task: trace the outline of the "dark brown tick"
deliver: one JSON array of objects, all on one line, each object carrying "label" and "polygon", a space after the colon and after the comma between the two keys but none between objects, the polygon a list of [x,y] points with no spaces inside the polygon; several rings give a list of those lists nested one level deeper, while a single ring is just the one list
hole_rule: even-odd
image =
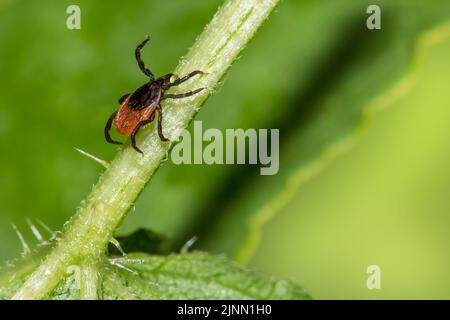
[{"label": "dark brown tick", "polygon": [[138,153],[144,154],[136,145],[136,136],[140,129],[154,120],[156,111],[158,112],[157,127],[159,138],[163,141],[169,141],[163,134],[162,129],[162,114],[161,101],[165,99],[179,99],[195,95],[206,88],[201,88],[181,94],[166,94],[165,92],[170,88],[178,85],[203,72],[198,70],[194,71],[183,77],[177,79],[171,82],[171,78],[175,76],[174,74],[168,74],[156,79],[151,71],[147,69],[140,55],[141,51],[149,40],[148,35],[144,41],[137,46],[135,50],[135,56],[140,69],[150,80],[131,94],[124,94],[119,100],[120,108],[110,115],[104,130],[106,141],[113,144],[123,144],[112,139],[110,135],[110,130],[113,122],[116,129],[119,133],[125,136],[131,136],[131,145]]}]

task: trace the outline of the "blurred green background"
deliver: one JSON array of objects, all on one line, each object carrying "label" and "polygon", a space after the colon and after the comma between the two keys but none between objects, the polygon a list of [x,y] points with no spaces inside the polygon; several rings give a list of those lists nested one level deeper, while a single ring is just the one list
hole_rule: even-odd
[{"label": "blurred green background", "polygon": [[[435,28],[450,20],[450,2],[442,0],[426,1],[284,0],[232,68],[218,91],[208,102],[198,116],[205,128],[280,128],[281,141],[280,172],[275,176],[260,176],[257,166],[177,166],[166,162],[141,196],[119,232],[123,234],[145,226],[171,238],[171,250],[177,250],[189,238],[197,234],[200,240],[193,248],[226,254],[262,272],[296,280],[317,298],[450,298],[448,267],[450,263],[448,226],[450,222],[448,149],[450,92],[447,88],[450,78],[450,44],[448,27]],[[117,98],[145,82],[133,58],[133,48],[148,33],[153,39],[142,55],[154,74],[161,75],[171,71],[223,1],[162,0],[114,1],[62,1],[0,0],[0,262],[19,257],[20,243],[11,226],[15,223],[29,242],[34,243],[25,219],[40,220],[56,231],[60,229],[96,181],[103,168],[73,150],[75,146],[106,160],[112,159],[117,148],[104,142],[102,132],[106,119],[117,106]],[[370,31],[366,29],[366,9],[369,4],[379,4],[382,10],[382,30]],[[382,273],[382,290],[369,291],[366,287],[366,267],[371,264],[379,265]],[[68,30],[66,9],[72,3],[81,7],[81,30]],[[409,84],[398,88],[410,90],[391,91],[400,83]],[[371,117],[373,109],[386,107]]]},{"label": "blurred green background", "polygon": [[[450,298],[449,276],[450,256],[448,248],[450,241],[449,225],[450,221],[450,150],[447,143],[450,133],[450,95],[448,91],[450,68],[450,39],[427,53],[412,91],[376,116],[371,128],[363,136],[356,147],[335,161],[315,178],[301,188],[294,198],[264,230],[264,238],[252,262],[253,266],[274,274],[289,276],[302,282],[316,298],[342,297],[347,298]],[[368,291],[365,285],[367,267],[373,264],[380,266],[382,277],[382,290]]]}]

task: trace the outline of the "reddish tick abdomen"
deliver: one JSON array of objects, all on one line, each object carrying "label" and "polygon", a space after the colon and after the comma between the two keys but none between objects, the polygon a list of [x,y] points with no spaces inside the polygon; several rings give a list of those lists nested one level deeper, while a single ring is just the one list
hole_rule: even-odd
[{"label": "reddish tick abdomen", "polygon": [[133,110],[128,106],[128,102],[131,96],[131,95],[125,99],[121,106],[118,110],[116,115],[114,119],[114,125],[117,131],[121,134],[125,136],[130,136],[141,121],[144,121],[150,118],[155,111],[156,107],[155,105],[151,106],[138,110]]}]

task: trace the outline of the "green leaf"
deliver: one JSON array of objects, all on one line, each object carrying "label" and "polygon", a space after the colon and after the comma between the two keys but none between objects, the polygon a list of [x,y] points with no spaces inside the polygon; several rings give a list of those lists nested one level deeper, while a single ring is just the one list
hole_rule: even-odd
[{"label": "green leaf", "polygon": [[[132,290],[124,293],[130,295],[137,293],[137,298],[151,298],[151,294],[160,299],[305,299],[309,298],[302,288],[290,282],[281,280],[267,280],[250,271],[243,269],[235,263],[229,261],[222,257],[215,257],[204,253],[196,252],[195,253],[167,256],[131,255],[123,260],[123,265],[138,273],[138,276],[124,270],[116,269],[113,276],[104,281],[104,286],[112,288],[129,282],[133,283]],[[121,291],[117,292],[105,290],[104,297],[108,299],[116,297],[124,297]],[[158,284],[152,290],[148,290],[148,283]],[[126,262],[134,260],[141,260],[141,262]]]},{"label": "green leaf", "polygon": [[[229,261],[221,256],[214,256],[199,252],[165,256],[136,253],[120,258],[114,258],[106,259],[92,265],[90,269],[86,269],[83,265],[73,265],[69,269],[66,277],[47,298],[52,299],[78,299],[87,297],[85,288],[95,288],[95,295],[89,298],[110,299],[310,299],[309,295],[300,287],[289,281],[271,279],[267,279],[251,271],[244,269],[234,262]],[[0,299],[9,299],[23,282],[28,272],[19,274],[4,276],[0,279]],[[101,274],[100,278],[90,277],[89,274]],[[21,262],[33,259],[29,257]],[[6,274],[4,270],[0,270],[1,274]]]},{"label": "green leaf", "polygon": [[8,299],[18,290],[25,280],[28,275],[31,274],[48,252],[50,248],[49,244],[38,247],[39,248],[15,260],[10,262],[5,266],[0,269],[0,300]]},{"label": "green leaf", "polygon": [[[385,107],[409,89],[414,80],[414,72],[421,52],[432,40],[449,36],[449,26],[439,26],[450,19],[450,2],[433,1],[434,5],[407,1],[386,1],[377,3],[382,7],[383,22],[381,31],[371,31],[363,28],[366,16],[351,13],[362,12],[367,6],[366,2],[357,3],[349,1],[336,4],[345,8],[347,20],[347,27],[342,26],[342,33],[335,38],[339,44],[335,50],[330,51],[329,56],[310,83],[297,83],[298,94],[288,103],[292,108],[278,124],[281,132],[280,171],[276,176],[271,177],[255,175],[239,184],[225,205],[214,213],[214,218],[197,233],[200,239],[199,248],[216,252],[225,252],[241,261],[247,261],[258,244],[264,224],[290,201],[298,188],[322,170],[330,161],[353,145],[376,111]],[[311,37],[308,33],[319,31],[296,28],[301,25],[293,23],[290,27],[295,35],[303,39]],[[299,13],[298,20],[302,20],[301,15],[311,15],[306,11]],[[326,25],[329,16],[325,14],[322,23]],[[428,36],[427,31],[438,28]]]}]

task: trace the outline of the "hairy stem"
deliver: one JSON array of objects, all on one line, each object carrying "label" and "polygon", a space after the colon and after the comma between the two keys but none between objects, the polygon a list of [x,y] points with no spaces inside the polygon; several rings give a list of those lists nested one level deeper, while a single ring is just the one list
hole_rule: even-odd
[{"label": "hairy stem", "polygon": [[[94,187],[87,199],[82,202],[77,212],[65,227],[62,236],[58,238],[54,247],[15,295],[12,299],[37,299],[46,297],[64,277],[69,266],[76,264],[84,265],[84,260],[102,256],[113,233],[161,163],[166,158],[172,144],[177,141],[183,129],[185,129],[221,79],[238,55],[280,0],[228,0],[219,10],[186,56],[181,61],[174,73],[184,75],[194,70],[201,70],[207,73],[175,89],[173,93],[184,92],[203,87],[209,88],[199,94],[187,99],[167,101],[164,105],[164,119],[163,123],[164,133],[171,140],[170,144],[161,142],[155,130],[142,130],[138,143],[145,156],[136,153],[129,145],[121,150]],[[83,286],[86,298],[95,297],[95,285],[87,287]],[[88,276],[96,273],[94,270],[83,268],[87,275],[82,278],[97,278]]]}]

